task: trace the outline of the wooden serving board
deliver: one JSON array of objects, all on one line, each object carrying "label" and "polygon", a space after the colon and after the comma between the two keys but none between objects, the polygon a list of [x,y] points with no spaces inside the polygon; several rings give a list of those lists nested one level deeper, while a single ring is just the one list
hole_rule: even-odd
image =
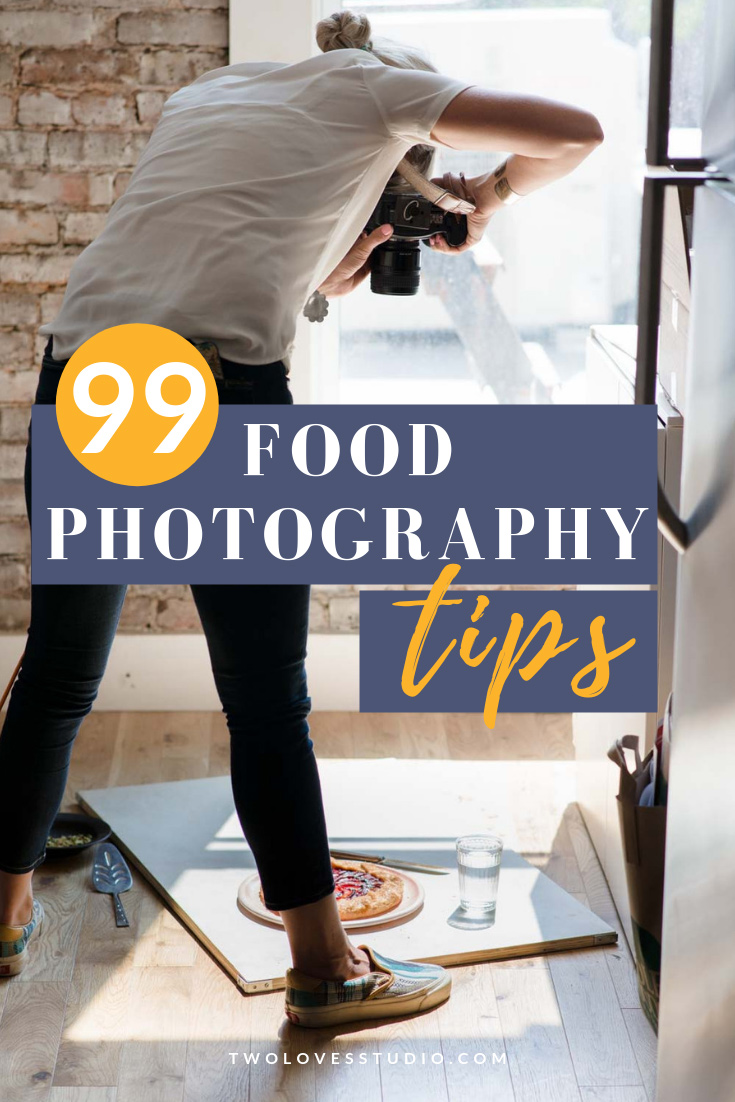
[{"label": "wooden serving board", "polygon": [[[445,866],[452,870],[450,876],[411,872],[425,889],[424,907],[408,920],[349,934],[355,945],[365,941],[387,956],[456,965],[608,944],[617,940],[617,932],[508,847],[514,839],[511,809],[503,804],[502,785],[498,787],[498,763],[383,758],[379,759],[325,759],[318,763],[332,848],[389,854],[397,858]],[[77,794],[83,808],[109,822],[115,842],[245,993],[282,988],[289,955],[285,932],[244,916],[237,907],[238,886],[255,863],[235,815],[229,776],[84,791]],[[479,831],[498,833],[507,840],[500,875],[496,922],[488,929],[459,930],[446,922],[459,905],[454,843],[458,835]]]}]

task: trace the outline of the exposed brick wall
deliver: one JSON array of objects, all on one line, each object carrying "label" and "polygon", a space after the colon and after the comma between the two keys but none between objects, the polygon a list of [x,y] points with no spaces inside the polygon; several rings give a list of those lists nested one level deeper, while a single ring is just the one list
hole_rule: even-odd
[{"label": "exposed brick wall", "polygon": [[[42,345],[36,328],[55,316],[73,259],[100,231],[111,203],[121,194],[167,95],[203,72],[227,63],[227,0],[72,0],[61,4],[40,0],[2,0],[0,15],[0,631],[23,631],[27,625],[29,586],[29,537],[21,483],[30,403],[34,395]],[[191,630],[196,624],[188,592],[179,586],[152,590],[136,586],[126,602],[124,620],[127,631]]]}]

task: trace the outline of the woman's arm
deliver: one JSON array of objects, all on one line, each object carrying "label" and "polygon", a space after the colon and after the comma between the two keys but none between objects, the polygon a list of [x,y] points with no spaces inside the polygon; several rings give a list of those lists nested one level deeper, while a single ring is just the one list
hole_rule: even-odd
[{"label": "woman's arm", "polygon": [[469,236],[465,245],[453,249],[442,236],[431,241],[439,251],[457,253],[470,247],[480,239],[490,218],[503,204],[502,197],[510,192],[523,196],[566,175],[579,165],[602,141],[604,136],[598,120],[589,111],[539,97],[495,92],[472,86],[458,95],[447,106],[432,130],[432,139],[453,149],[478,151],[501,150],[512,151],[510,156],[493,172],[466,180],[448,172],[440,181],[446,187],[473,200],[478,208],[468,219]]},{"label": "woman's arm", "polygon": [[603,140],[603,135],[599,122],[591,112],[537,96],[496,92],[473,86],[456,95],[444,110],[431,133],[432,139],[456,149],[479,151],[486,150],[508,150],[531,159],[552,160],[582,150],[588,152]]}]

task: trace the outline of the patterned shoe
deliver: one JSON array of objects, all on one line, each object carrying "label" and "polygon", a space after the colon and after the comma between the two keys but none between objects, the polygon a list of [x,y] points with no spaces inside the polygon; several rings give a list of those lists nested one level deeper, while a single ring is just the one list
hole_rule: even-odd
[{"label": "patterned shoe", "polygon": [[24,968],[28,961],[28,944],[41,933],[44,916],[43,906],[38,899],[33,899],[31,920],[25,925],[15,926],[0,924],[0,977],[7,977],[19,974]]},{"label": "patterned shoe", "polygon": [[288,968],[286,975],[286,998],[285,1013],[290,1022],[300,1026],[318,1028],[366,1018],[386,1018],[415,1013],[434,1007],[448,998],[451,990],[451,975],[440,965],[402,961],[386,957],[364,944],[357,947],[366,952],[372,965],[371,971],[363,976],[348,981],[329,981],[310,977],[294,968]]}]

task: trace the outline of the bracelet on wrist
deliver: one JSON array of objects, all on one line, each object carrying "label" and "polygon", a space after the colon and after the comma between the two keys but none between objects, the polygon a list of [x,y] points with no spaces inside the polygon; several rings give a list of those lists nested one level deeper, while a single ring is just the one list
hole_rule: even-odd
[{"label": "bracelet on wrist", "polygon": [[494,174],[496,181],[494,185],[494,191],[499,201],[505,205],[511,205],[517,202],[522,196],[513,190],[508,181],[506,173],[507,165],[507,160],[495,169]]}]

